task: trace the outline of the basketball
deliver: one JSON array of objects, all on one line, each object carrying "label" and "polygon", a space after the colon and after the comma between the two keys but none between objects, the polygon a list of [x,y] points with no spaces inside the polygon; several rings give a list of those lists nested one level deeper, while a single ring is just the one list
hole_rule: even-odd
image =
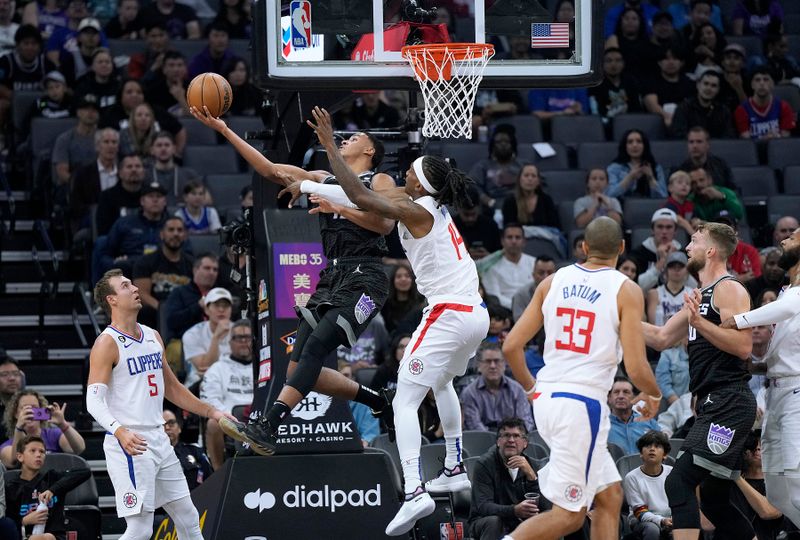
[{"label": "basketball", "polygon": [[226,113],[232,104],[232,90],[228,82],[225,78],[218,74],[209,72],[198,75],[190,82],[187,91],[187,102],[189,106],[197,108],[201,113],[205,113],[203,106],[207,107],[210,114],[214,117],[219,117]]}]

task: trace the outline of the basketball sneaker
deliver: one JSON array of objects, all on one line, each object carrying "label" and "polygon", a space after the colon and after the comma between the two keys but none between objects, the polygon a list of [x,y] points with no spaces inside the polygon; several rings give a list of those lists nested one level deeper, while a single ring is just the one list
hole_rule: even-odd
[{"label": "basketball sneaker", "polygon": [[251,450],[260,455],[267,456],[274,455],[277,443],[277,430],[263,417],[256,420],[251,420],[246,423],[234,421],[226,417],[219,419],[219,425],[223,432],[240,442],[248,444]]},{"label": "basketball sneaker", "polygon": [[416,521],[433,513],[435,509],[435,503],[428,493],[426,492],[424,487],[420,486],[412,493],[406,494],[403,504],[393,520],[387,526],[385,533],[390,536],[398,536],[406,533],[412,529]]},{"label": "basketball sneaker", "polygon": [[471,483],[468,477],[466,469],[462,462],[450,469],[444,467],[440,470],[437,477],[425,483],[425,487],[428,492],[436,494],[454,492],[471,488]]},{"label": "basketball sneaker", "polygon": [[396,438],[395,431],[393,410],[392,403],[396,391],[394,390],[383,388],[378,392],[387,402],[381,410],[371,410],[373,417],[378,419],[386,430],[389,436],[389,441],[394,442]]}]

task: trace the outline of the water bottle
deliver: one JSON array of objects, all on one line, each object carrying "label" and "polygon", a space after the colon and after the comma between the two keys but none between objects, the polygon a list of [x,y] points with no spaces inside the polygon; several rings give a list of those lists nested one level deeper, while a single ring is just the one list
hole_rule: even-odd
[{"label": "water bottle", "polygon": [[[45,525],[47,525],[43,523],[41,524],[37,524],[34,526],[31,535],[41,535],[45,533]],[[47,510],[48,506],[45,503],[41,502],[37,505],[36,512]]]},{"label": "water bottle", "polygon": [[483,143],[488,143],[489,137],[489,130],[488,126],[484,125],[480,125],[478,128],[478,142]]}]

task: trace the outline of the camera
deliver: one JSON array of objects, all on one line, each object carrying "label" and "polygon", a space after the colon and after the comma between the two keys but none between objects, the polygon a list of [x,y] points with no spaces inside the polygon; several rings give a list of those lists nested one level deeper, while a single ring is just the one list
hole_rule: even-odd
[{"label": "camera", "polygon": [[243,216],[233,221],[220,229],[219,233],[222,244],[231,248],[238,253],[242,253],[248,251],[253,244],[253,207],[243,208]]},{"label": "camera", "polygon": [[436,6],[426,10],[419,5],[416,0],[406,0],[403,5],[403,18],[408,21],[420,23],[429,23],[436,17]]}]

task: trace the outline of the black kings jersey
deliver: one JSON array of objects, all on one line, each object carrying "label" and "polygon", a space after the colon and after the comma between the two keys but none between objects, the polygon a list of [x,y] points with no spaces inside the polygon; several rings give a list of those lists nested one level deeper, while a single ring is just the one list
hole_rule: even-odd
[{"label": "black kings jersey", "polygon": [[[693,327],[689,326],[688,346],[690,379],[690,385],[689,390],[694,394],[700,395],[710,389],[721,385],[743,383],[750,379],[746,361],[719,349],[712,344]],[[721,281],[734,278],[730,276],[724,276],[701,290],[702,296],[699,308],[701,316],[713,324],[718,326],[721,322],[721,317],[714,303],[714,290]]]},{"label": "black kings jersey", "polygon": [[[386,241],[382,235],[368,230],[350,221],[338,214],[328,213],[320,213],[320,229],[324,253],[328,260],[346,257],[384,257],[387,253]],[[359,174],[359,178],[367,188],[371,190],[371,180],[375,173],[370,171]],[[334,176],[328,176],[322,183],[338,185],[338,182]]]}]

